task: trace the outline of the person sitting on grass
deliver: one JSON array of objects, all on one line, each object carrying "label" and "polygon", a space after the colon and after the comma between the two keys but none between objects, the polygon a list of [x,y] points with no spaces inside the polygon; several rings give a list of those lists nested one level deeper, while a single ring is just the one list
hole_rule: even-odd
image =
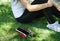
[{"label": "person sitting on grass", "polygon": [[52,0],[34,0],[30,5],[30,1],[32,0],[11,0],[12,7],[11,5],[13,13],[13,14],[16,20],[21,23],[28,23],[37,18],[39,18],[43,16],[46,16],[48,22],[47,26],[48,28],[58,32],[60,32],[60,23],[59,25],[58,20],[57,22],[53,16],[54,15],[59,18],[60,18],[60,8],[57,3],[56,3]]}]

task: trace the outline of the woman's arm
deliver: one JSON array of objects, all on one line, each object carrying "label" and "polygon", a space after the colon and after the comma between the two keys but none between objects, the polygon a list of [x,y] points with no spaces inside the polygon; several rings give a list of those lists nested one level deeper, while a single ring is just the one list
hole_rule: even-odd
[{"label": "woman's arm", "polygon": [[20,1],[27,9],[27,10],[31,12],[40,10],[44,9],[48,7],[51,7],[52,6],[52,2],[51,4],[50,0],[46,3],[42,4],[38,4],[34,5],[29,4],[26,0],[20,0]]}]

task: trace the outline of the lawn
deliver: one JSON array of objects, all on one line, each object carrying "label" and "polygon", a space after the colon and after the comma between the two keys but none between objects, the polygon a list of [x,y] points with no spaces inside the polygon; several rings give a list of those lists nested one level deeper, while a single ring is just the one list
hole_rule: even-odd
[{"label": "lawn", "polygon": [[[12,12],[10,3],[8,2],[9,3],[1,4],[0,5],[0,41],[60,41],[60,33],[56,32],[51,30],[46,27],[47,23],[47,19],[44,17],[38,19],[33,21],[30,23],[26,24],[18,23],[15,19]],[[36,35],[33,37],[28,36],[26,39],[22,38],[19,36],[18,35],[17,31],[16,33],[16,28],[18,28],[18,27],[31,29],[34,33]],[[58,20],[59,20],[59,19],[58,18]]]}]

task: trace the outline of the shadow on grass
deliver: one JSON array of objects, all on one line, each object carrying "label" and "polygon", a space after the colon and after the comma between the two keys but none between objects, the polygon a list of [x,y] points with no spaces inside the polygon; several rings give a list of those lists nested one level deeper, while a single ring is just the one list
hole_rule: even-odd
[{"label": "shadow on grass", "polygon": [[[1,37],[5,37],[0,39],[2,41],[59,41],[60,39],[59,35],[60,33],[57,33],[53,31],[47,29],[46,26],[47,23],[45,22],[47,22],[45,18],[44,17],[40,19],[38,19],[28,24],[23,24],[16,22],[15,18],[13,16],[10,5],[0,5],[0,29],[1,27],[0,31],[2,28],[2,32],[5,32],[1,34],[3,35],[0,35]],[[29,37],[26,39],[24,39],[19,36],[18,35],[16,32],[16,30],[14,30],[18,27],[21,27],[30,29],[35,33],[35,37]]]},{"label": "shadow on grass", "polygon": [[55,41],[60,41],[60,33],[56,32],[57,33],[53,34],[50,35],[51,39],[53,39]]}]

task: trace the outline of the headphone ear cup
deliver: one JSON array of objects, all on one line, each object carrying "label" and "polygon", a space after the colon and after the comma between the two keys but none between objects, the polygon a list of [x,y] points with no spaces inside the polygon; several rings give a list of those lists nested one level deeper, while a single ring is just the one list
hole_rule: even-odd
[{"label": "headphone ear cup", "polygon": [[17,28],[16,31],[17,31],[19,36],[23,38],[26,38],[29,33],[25,30],[22,28]]},{"label": "headphone ear cup", "polygon": [[23,38],[27,38],[27,35],[22,33],[18,33],[19,36]]}]

